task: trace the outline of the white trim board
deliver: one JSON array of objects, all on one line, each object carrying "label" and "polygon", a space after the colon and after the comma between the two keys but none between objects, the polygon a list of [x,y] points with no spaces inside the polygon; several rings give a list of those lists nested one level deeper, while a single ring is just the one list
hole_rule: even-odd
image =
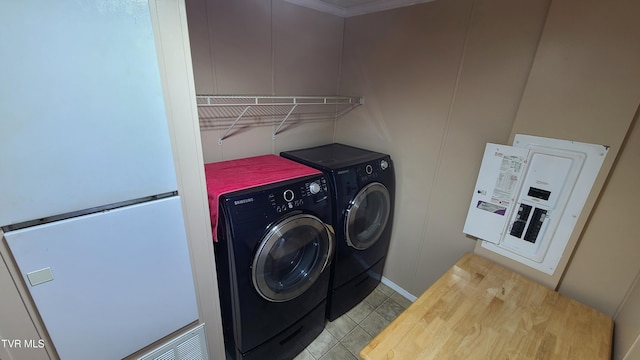
[{"label": "white trim board", "polygon": [[387,278],[383,276],[381,279],[381,282],[389,287],[407,299],[413,303],[417,298],[417,297],[413,295],[393,282]]},{"label": "white trim board", "polygon": [[287,2],[319,11],[342,17],[344,18],[372,13],[387,10],[414,5],[429,2],[436,0],[373,0],[364,2],[360,4],[343,7],[335,4],[334,1],[316,0],[284,0]]}]

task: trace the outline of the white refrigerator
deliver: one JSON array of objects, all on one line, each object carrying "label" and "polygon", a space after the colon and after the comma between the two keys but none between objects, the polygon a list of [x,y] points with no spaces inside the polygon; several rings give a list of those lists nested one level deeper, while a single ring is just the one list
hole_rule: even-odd
[{"label": "white refrigerator", "polygon": [[63,359],[120,359],[197,320],[198,314],[182,211],[177,186],[148,1],[23,0],[4,2],[0,9],[0,43],[3,49],[0,60],[0,221],[6,242],[59,356]]}]

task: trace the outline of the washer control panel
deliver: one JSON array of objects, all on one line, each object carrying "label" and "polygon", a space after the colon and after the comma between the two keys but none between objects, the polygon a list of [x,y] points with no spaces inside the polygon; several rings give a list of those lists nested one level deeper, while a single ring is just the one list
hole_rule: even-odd
[{"label": "washer control panel", "polygon": [[326,200],[328,196],[328,188],[326,179],[324,176],[313,180],[294,184],[290,187],[286,188],[280,188],[273,192],[269,193],[268,198],[271,205],[275,208],[276,212],[281,213],[298,208],[306,204],[317,203]]}]

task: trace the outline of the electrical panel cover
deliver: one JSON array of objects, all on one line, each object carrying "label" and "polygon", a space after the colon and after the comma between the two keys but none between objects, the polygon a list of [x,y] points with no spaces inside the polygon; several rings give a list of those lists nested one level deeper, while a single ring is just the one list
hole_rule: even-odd
[{"label": "electrical panel cover", "polygon": [[560,259],[608,150],[607,146],[517,134],[514,140],[514,146],[487,144],[463,231],[483,241],[483,247],[510,258],[548,274],[553,274]]}]

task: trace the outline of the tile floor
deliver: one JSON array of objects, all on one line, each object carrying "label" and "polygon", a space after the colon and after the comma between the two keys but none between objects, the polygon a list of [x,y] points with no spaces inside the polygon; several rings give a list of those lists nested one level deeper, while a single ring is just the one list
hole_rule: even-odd
[{"label": "tile floor", "polygon": [[381,283],[372,293],[359,304],[344,315],[332,322],[327,322],[324,331],[303,351],[294,360],[359,360],[359,351],[405,309],[410,305],[410,301],[387,286]]}]

